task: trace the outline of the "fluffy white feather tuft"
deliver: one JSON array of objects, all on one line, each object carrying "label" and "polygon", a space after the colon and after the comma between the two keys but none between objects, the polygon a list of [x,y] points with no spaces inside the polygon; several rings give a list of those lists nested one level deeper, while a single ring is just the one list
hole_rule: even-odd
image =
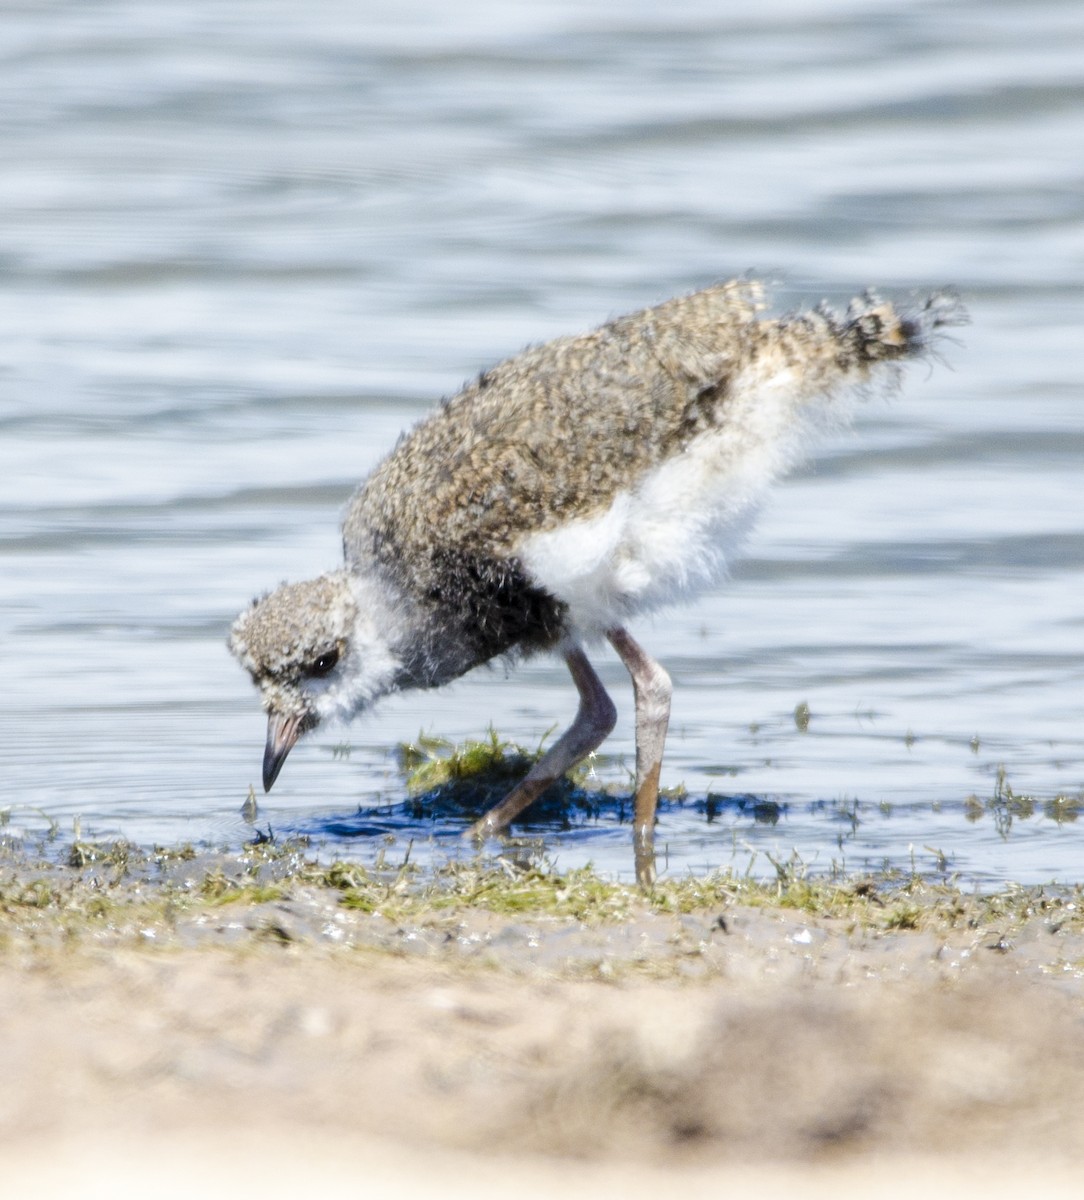
[{"label": "fluffy white feather tuft", "polygon": [[537,581],[569,606],[570,621],[580,636],[593,638],[637,613],[646,612],[699,593],[722,577],[751,527],[768,487],[803,456],[818,429],[844,423],[854,407],[839,395],[822,397],[812,405],[799,380],[786,370],[767,379],[751,377],[737,383],[727,401],[727,423],[646,474],[633,489],[620,493],[603,513],[530,536],[518,547],[518,555]]}]

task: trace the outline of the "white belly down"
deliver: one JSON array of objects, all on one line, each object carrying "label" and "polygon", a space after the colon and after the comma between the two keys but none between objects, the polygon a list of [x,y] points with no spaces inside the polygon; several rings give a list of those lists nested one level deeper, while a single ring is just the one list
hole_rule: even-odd
[{"label": "white belly down", "polygon": [[785,373],[743,395],[734,396],[727,424],[695,440],[686,450],[658,465],[617,496],[603,512],[528,536],[517,548],[517,555],[537,582],[568,605],[570,622],[577,634],[591,639],[633,616],[696,595],[723,577],[751,526],[768,487],[801,457],[817,427],[844,424],[851,405],[825,400],[816,405],[803,404]]}]

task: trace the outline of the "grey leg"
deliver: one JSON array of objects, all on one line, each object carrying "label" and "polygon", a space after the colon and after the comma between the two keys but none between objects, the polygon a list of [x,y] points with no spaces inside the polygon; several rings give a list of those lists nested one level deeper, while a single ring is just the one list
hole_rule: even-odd
[{"label": "grey leg", "polygon": [[616,710],[600,679],[579,647],[569,650],[565,657],[580,696],[580,704],[573,723],[557,742],[544,754],[506,798],[488,812],[467,831],[465,836],[482,839],[501,831],[524,810],[549,786],[580,760],[599,746],[612,730],[616,722]]},{"label": "grey leg", "polygon": [[608,631],[607,636],[631,675],[635,700],[636,771],[636,792],[634,804],[634,855],[637,880],[642,887],[650,887],[655,878],[654,829],[661,764],[669,720],[672,689],[670,677],[661,665],[651,658],[625,630],[621,627]]}]

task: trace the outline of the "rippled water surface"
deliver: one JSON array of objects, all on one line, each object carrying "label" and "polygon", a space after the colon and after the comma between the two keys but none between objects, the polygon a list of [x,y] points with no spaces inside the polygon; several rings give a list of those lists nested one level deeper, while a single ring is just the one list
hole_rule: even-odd
[{"label": "rippled water surface", "polygon": [[[230,618],[255,592],[335,563],[340,513],[355,483],[406,426],[477,370],[525,345],[748,269],[773,274],[780,308],[877,285],[893,296],[953,283],[974,316],[942,364],[912,370],[900,396],[865,408],[856,427],[778,489],[728,586],[636,630],[673,673],[677,694],[663,782],[688,789],[662,813],[659,834],[671,873],[799,855],[812,866],[945,868],[980,883],[1084,876],[1084,678],[1084,165],[1084,7],[1075,2],[913,3],[769,0],[743,16],[712,3],[480,3],[212,0],[6,4],[0,24],[0,794],[8,834],[113,837],[236,844],[253,834],[239,810],[259,772],[264,723],[250,685],[223,649]],[[561,663],[539,659],[515,670],[485,669],[440,692],[398,697],[364,720],[298,748],[256,818],[261,831],[309,834],[325,855],[375,855],[386,837],[452,846],[463,821],[453,809],[408,808],[394,747],[422,730],[456,739],[499,732],[530,746],[574,712],[574,692]],[[534,826],[561,865],[588,861],[627,878],[631,864],[621,804],[594,800],[566,830],[559,815]],[[631,689],[612,654],[598,655],[622,717],[596,768],[600,785],[621,785],[632,761]]]}]

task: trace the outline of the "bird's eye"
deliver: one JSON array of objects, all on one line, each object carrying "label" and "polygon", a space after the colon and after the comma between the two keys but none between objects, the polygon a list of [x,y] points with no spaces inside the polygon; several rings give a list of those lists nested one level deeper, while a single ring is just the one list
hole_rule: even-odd
[{"label": "bird's eye", "polygon": [[325,676],[334,668],[339,659],[339,649],[331,649],[319,655],[311,664],[309,668],[309,673],[314,676]]}]

